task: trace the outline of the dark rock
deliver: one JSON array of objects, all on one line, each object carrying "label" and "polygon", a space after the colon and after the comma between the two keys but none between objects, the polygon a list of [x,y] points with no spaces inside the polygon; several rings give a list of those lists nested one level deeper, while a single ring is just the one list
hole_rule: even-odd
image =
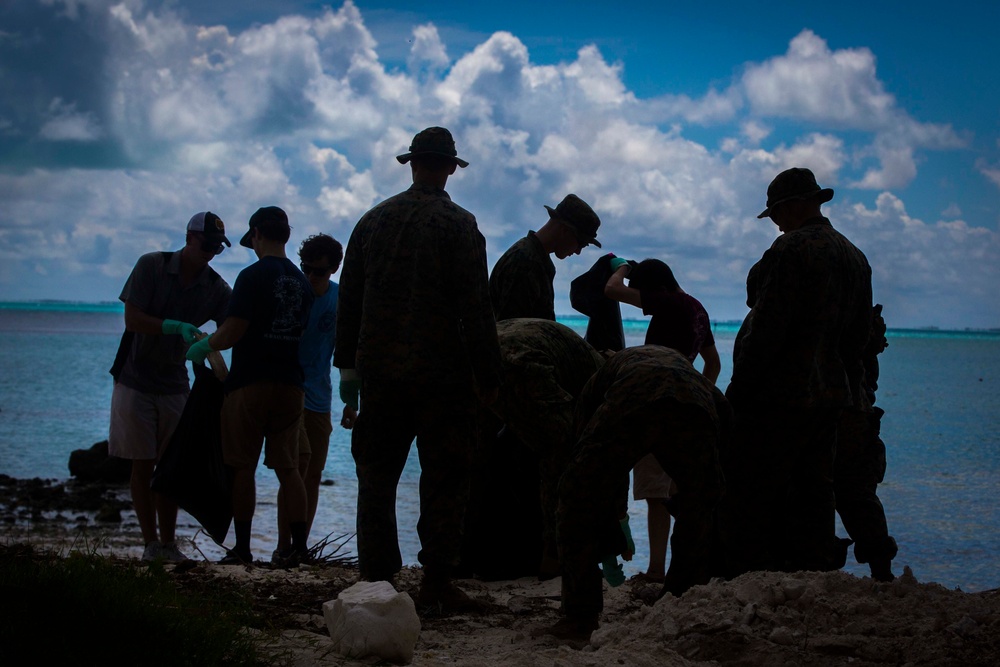
[{"label": "dark rock", "polygon": [[79,449],[71,452],[68,464],[70,475],[82,481],[93,481],[113,483],[123,483],[129,481],[131,474],[131,461],[108,455],[108,441],[104,440],[93,445],[88,449]]}]

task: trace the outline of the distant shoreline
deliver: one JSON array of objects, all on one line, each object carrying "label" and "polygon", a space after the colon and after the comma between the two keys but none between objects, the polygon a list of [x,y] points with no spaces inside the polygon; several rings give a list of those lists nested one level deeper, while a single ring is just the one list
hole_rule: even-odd
[{"label": "distant shoreline", "polygon": [[[122,314],[125,306],[119,301],[86,302],[50,299],[31,301],[0,301],[0,311],[9,310],[13,311],[107,313]],[[932,326],[912,328],[888,328],[887,336],[910,337],[944,337],[967,336],[982,338],[1000,338],[1000,327],[948,329]],[[588,320],[586,316],[578,314],[559,314],[556,320],[571,327],[585,328]],[[712,322],[713,331],[721,333],[737,333],[741,324],[741,320],[720,320]],[[639,319],[623,318],[623,325],[627,333],[633,333],[645,330],[649,319]]]}]

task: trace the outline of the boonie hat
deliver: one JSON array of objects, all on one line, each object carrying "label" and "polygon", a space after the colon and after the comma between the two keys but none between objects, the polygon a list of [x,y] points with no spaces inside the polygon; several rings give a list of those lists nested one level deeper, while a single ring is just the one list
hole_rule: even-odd
[{"label": "boonie hat", "polygon": [[190,220],[187,226],[187,232],[198,232],[203,234],[208,238],[214,238],[222,241],[226,246],[231,247],[231,244],[225,234],[225,229],[223,221],[215,214],[208,211],[196,213]]},{"label": "boonie hat", "polygon": [[831,188],[821,189],[817,183],[813,172],[806,168],[791,168],[782,172],[775,177],[768,187],[766,208],[756,217],[761,218],[769,217],[773,207],[783,202],[795,199],[818,198],[821,204],[830,201],[835,193]]},{"label": "boonie hat", "polygon": [[432,154],[451,158],[462,168],[467,167],[469,163],[457,157],[457,152],[454,140],[449,130],[441,127],[430,127],[416,134],[412,141],[408,152],[397,156],[397,160],[402,164],[406,164],[414,156],[424,154]]},{"label": "boonie hat", "polygon": [[249,228],[240,241],[240,245],[248,248],[252,248],[252,233],[254,228],[261,226],[285,227],[289,226],[287,215],[282,209],[276,206],[260,207],[251,217],[249,221]]},{"label": "boonie hat", "polygon": [[597,231],[601,223],[597,214],[587,203],[574,194],[568,194],[554,209],[546,205],[545,206],[551,217],[572,228],[581,242],[585,245],[592,244],[599,248],[603,247],[596,239]]}]

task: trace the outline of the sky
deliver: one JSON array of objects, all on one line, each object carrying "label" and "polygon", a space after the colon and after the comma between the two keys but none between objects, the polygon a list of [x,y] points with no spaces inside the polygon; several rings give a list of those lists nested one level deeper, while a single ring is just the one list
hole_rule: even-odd
[{"label": "sky", "polygon": [[[713,320],[739,320],[746,314],[745,274],[779,234],[771,221],[758,219],[770,180],[786,167],[807,166],[836,194],[823,213],[866,254],[873,269],[873,290],[890,327],[1000,328],[1000,49],[995,38],[1000,3],[931,2],[749,3],[468,2],[349,1],[329,4],[292,0],[11,0],[0,3],[0,301],[37,300],[114,301],[141,253],[182,247],[186,222],[198,210],[220,214],[234,243],[258,206],[281,205],[292,222],[291,257],[304,237],[324,231],[346,244],[355,223],[370,206],[410,186],[409,168],[394,161],[418,130],[435,125],[450,128],[469,167],[452,176],[447,188],[454,201],[475,214],[486,240],[490,268],[509,245],[547,220],[545,208],[574,192],[598,211],[602,245],[556,264],[556,313],[571,314],[568,284],[607,251],[629,259],[660,258],[671,265],[682,287],[704,304]],[[211,264],[230,282],[254,259],[250,250],[227,249]],[[626,305],[625,317],[643,316]]]}]

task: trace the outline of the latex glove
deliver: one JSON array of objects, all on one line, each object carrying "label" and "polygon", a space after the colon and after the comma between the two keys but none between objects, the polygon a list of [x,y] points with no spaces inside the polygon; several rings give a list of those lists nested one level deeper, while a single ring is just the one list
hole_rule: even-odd
[{"label": "latex glove", "polygon": [[616,556],[610,556],[602,561],[602,568],[603,576],[610,586],[617,587],[624,583],[625,579],[623,568],[617,561]]},{"label": "latex glove", "polygon": [[628,265],[628,260],[615,256],[610,261],[610,267],[612,272],[616,272],[620,267]]},{"label": "latex glove", "polygon": [[630,529],[628,516],[626,515],[620,522],[621,529],[625,537],[628,551],[628,554],[623,554],[623,558],[630,561],[632,556],[635,552],[635,544]]},{"label": "latex glove", "polygon": [[163,334],[169,335],[174,334],[178,334],[182,336],[185,343],[190,344],[197,340],[197,336],[202,333],[199,329],[191,324],[175,320],[165,319],[162,323],[161,329]]},{"label": "latex glove", "polygon": [[340,397],[345,406],[349,407],[356,411],[359,409],[360,403],[359,397],[361,388],[361,380],[355,369],[342,369],[339,390]]},{"label": "latex glove", "polygon": [[186,356],[187,359],[195,363],[204,363],[205,360],[208,354],[213,351],[209,344],[210,336],[205,336],[189,347]]}]

